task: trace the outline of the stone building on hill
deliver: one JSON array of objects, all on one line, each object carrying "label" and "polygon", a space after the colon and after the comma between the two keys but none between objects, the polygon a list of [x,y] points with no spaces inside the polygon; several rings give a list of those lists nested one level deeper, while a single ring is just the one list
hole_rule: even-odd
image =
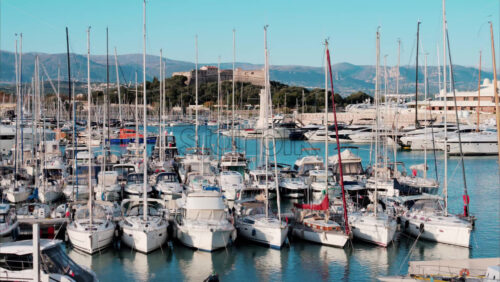
[{"label": "stone building on hill", "polygon": [[[246,82],[251,83],[255,85],[264,86],[264,72],[262,69],[256,70],[243,70],[240,68],[235,69],[235,82]],[[218,70],[217,66],[202,66],[198,71],[198,83],[201,84],[211,82],[217,82]],[[195,84],[195,70],[185,72],[174,72],[171,76],[183,76],[187,77],[186,85]],[[221,69],[220,72],[221,81],[231,81],[233,77],[231,69]]]}]

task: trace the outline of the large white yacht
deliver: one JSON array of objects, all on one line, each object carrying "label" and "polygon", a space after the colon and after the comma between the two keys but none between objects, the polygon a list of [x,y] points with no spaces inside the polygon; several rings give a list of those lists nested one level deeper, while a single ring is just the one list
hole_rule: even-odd
[{"label": "large white yacht", "polygon": [[[96,274],[92,270],[77,264],[68,256],[61,246],[62,241],[54,240],[41,239],[39,243],[40,249],[40,281],[98,281]],[[33,258],[33,240],[25,240],[13,242],[5,243],[0,246],[0,255],[4,258],[0,264],[0,281],[34,281]]]},{"label": "large white yacht", "polygon": [[229,220],[227,215],[222,197],[219,191],[199,191],[187,193],[183,198],[177,200],[177,204],[180,210],[180,212],[175,219],[174,232],[175,237],[186,246],[205,251],[213,251],[225,247],[232,241],[236,240],[236,231],[233,225]]}]

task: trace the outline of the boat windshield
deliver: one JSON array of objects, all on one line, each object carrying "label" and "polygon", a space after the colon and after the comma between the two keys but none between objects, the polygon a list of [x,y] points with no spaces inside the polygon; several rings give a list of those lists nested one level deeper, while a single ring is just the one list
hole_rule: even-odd
[{"label": "boat windshield", "polygon": [[130,184],[139,184],[143,183],[144,175],[142,174],[135,174],[135,173],[127,176],[127,183]]},{"label": "boat windshield", "polygon": [[116,171],[120,177],[121,176],[124,180],[130,173],[135,173],[135,167],[133,166],[118,166],[113,168],[113,171]]},{"label": "boat windshield", "polygon": [[177,176],[173,173],[162,173],[157,176],[157,183],[164,182],[178,182],[177,180]]},{"label": "boat windshield", "polygon": [[68,257],[61,247],[57,246],[42,251],[41,255],[42,265],[43,270],[47,273],[56,274],[60,274],[68,276],[75,280],[79,282],[94,281],[94,278],[92,274],[85,270]]},{"label": "boat windshield", "polygon": [[411,210],[415,211],[434,212],[438,211],[442,211],[442,207],[438,200],[417,200],[413,205],[411,208]]},{"label": "boat windshield", "polygon": [[[140,216],[144,214],[143,211],[143,206],[141,205],[139,206],[135,206],[130,209],[127,213],[127,216]],[[158,209],[154,207],[150,206],[148,206],[148,215],[151,216],[160,216],[160,213]]]}]

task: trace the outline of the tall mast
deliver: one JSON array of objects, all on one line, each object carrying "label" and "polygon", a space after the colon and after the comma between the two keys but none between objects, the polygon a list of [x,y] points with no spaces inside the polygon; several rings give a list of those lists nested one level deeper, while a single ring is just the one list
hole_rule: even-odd
[{"label": "tall mast", "polygon": [[479,127],[480,123],[480,97],[481,79],[481,61],[482,53],[480,50],[479,55],[479,63],[478,82],[478,103],[476,111],[477,113],[477,119],[476,132],[478,132],[480,131]]},{"label": "tall mast", "polygon": [[[15,64],[16,86],[16,113],[15,134],[15,146],[14,157],[15,175],[17,175],[18,167],[18,147],[19,141],[18,130],[20,123],[19,119],[20,115],[19,113],[20,111],[20,98],[19,75],[18,54],[18,42],[16,38],[15,45]],[[14,177],[15,181],[15,186],[17,189],[17,177]]]},{"label": "tall mast", "polygon": [[444,114],[444,124],[445,122],[444,131],[444,179],[443,186],[444,200],[444,204],[445,216],[449,215],[448,214],[448,184],[447,180],[448,160],[448,153],[446,149],[447,147],[447,113],[448,106],[447,105],[447,74],[446,65],[447,61],[446,52],[446,19],[445,0],[442,0],[442,25],[443,31],[442,29],[443,35],[443,80]]},{"label": "tall mast", "polygon": [[139,138],[138,133],[139,135],[139,131],[138,108],[138,81],[137,70],[135,73],[135,137],[136,149],[135,153],[136,157],[138,157],[139,151]]},{"label": "tall mast", "polygon": [[[106,104],[105,106],[107,110],[107,128],[106,126],[107,131],[107,135],[109,144],[111,143],[110,134],[110,118],[111,114],[110,107],[109,84],[109,43],[108,28],[106,28],[106,97]],[[104,159],[106,159],[106,152],[104,149]],[[106,142],[105,144],[104,148],[106,148]]]},{"label": "tall mast", "polygon": [[[427,53],[425,53],[424,68],[424,77],[425,75],[424,84],[424,100],[426,104],[425,114],[424,117],[425,121],[424,130],[425,139],[427,139],[427,122],[428,124],[427,117],[427,110],[428,112],[427,105],[428,85],[427,63]],[[424,178],[427,178],[427,146],[424,146],[424,173],[423,171]]]},{"label": "tall mast", "polygon": [[163,155],[164,151],[163,144],[163,136],[164,136],[162,128],[162,121],[163,99],[163,76],[162,57],[163,59],[162,49],[160,49],[160,93],[159,114],[159,133],[160,143],[159,154],[160,162],[163,162]]},{"label": "tall mast", "polygon": [[87,147],[89,152],[88,159],[88,180],[89,200],[88,204],[89,214],[90,226],[92,226],[93,216],[93,209],[92,205],[93,193],[91,182],[92,177],[91,162],[92,158],[91,157],[91,94],[90,71],[90,26],[87,31],[87,73],[88,71],[87,80],[87,86],[88,90],[87,99],[87,103],[88,107],[87,112],[87,122],[88,138],[88,142]]},{"label": "tall mast", "polygon": [[233,29],[233,54],[232,73],[232,116],[231,135],[231,142],[233,151],[236,151],[235,138],[234,133],[234,129],[235,109],[235,29]]},{"label": "tall mast", "polygon": [[119,107],[119,116],[120,126],[123,126],[122,114],[121,103],[121,98],[120,85],[119,74],[118,65],[117,54],[117,50],[115,46],[114,51],[115,63],[116,75],[117,91]]},{"label": "tall mast", "polygon": [[[266,133],[264,138],[266,154],[265,152],[265,163],[266,185],[265,187],[266,203],[265,214],[267,219],[269,215],[268,196],[268,133],[267,135],[268,126],[265,126],[263,130]],[[270,101],[267,99],[269,99],[268,95],[269,91],[267,73],[267,60],[268,56],[267,43],[267,31],[268,25],[264,25],[264,36],[265,62],[264,66],[265,84],[265,97],[266,101]],[[267,114],[268,112],[268,108],[266,108],[265,114],[266,112],[266,114],[265,118],[267,123],[268,116]],[[270,106],[266,103],[266,107]]]},{"label": "tall mast", "polygon": [[[23,56],[22,49],[23,35],[24,34],[20,33],[20,43],[19,64],[19,70],[18,68],[19,74],[19,84],[20,104],[20,121],[22,124],[23,120],[23,94],[22,73],[22,54]],[[24,143],[23,128],[20,124],[20,133],[21,153],[21,162],[23,165],[24,161]]]},{"label": "tall mast", "polygon": [[198,37],[196,34],[195,39],[195,108],[195,149],[197,152],[199,145],[198,147],[199,142],[198,133],[198,125],[199,127],[198,118]]},{"label": "tall mast", "polygon": [[147,155],[147,104],[146,97],[147,99],[146,86],[146,0],[144,0],[143,3],[143,122],[144,120],[143,129],[144,133],[143,134],[143,142],[144,146],[143,155],[143,166],[144,170],[143,189],[143,218],[145,222],[147,219],[147,185],[148,181],[147,176],[147,167],[148,169],[147,162],[148,162]]},{"label": "tall mast", "polygon": [[221,105],[220,88],[220,84],[221,80],[220,75],[220,55],[218,58],[217,78],[217,106],[218,104],[217,111],[217,156],[219,160],[220,142],[220,118],[221,120],[220,111]]},{"label": "tall mast", "polygon": [[397,66],[397,73],[396,86],[397,102],[399,103],[400,98],[399,95],[399,87],[400,69],[400,54],[401,40],[399,39],[397,40],[398,44],[398,49]]},{"label": "tall mast", "polygon": [[60,113],[60,67],[58,64],[57,81],[57,106],[56,123],[56,127],[59,131]]},{"label": "tall mast", "polygon": [[[500,116],[499,101],[498,90],[497,75],[496,68],[495,49],[494,45],[493,28],[491,21],[490,24],[491,43],[492,51],[493,70],[494,74],[494,91],[495,105],[496,117],[497,135],[498,137],[497,142],[500,143]],[[500,145],[498,148],[499,163],[500,163]],[[499,164],[499,169],[500,169],[500,165]]]},{"label": "tall mast", "polygon": [[325,49],[324,74],[325,83],[324,88],[324,100],[325,105],[324,114],[324,120],[325,140],[325,154],[324,158],[325,180],[325,192],[326,192],[325,196],[329,195],[328,194],[328,41],[325,41]]},{"label": "tall mast", "polygon": [[339,180],[341,188],[342,194],[343,208],[345,228],[346,234],[349,235],[350,231],[349,225],[348,221],[347,206],[345,195],[344,183],[343,176],[343,169],[341,153],[340,141],[338,135],[338,128],[336,112],[336,107],[334,97],[333,75],[331,65],[330,53],[328,47],[328,41],[326,41],[326,47],[328,66],[329,71],[331,88],[332,96],[332,105],[334,121],[336,136],[336,141],[338,158],[339,172],[340,178]]},{"label": "tall mast", "polygon": [[379,131],[379,121],[380,119],[378,105],[379,107],[379,75],[380,53],[380,36],[379,27],[376,34],[376,69],[375,92],[376,117],[375,147],[375,165],[374,163],[375,171],[375,182],[374,205],[374,213],[377,217],[378,189],[377,190],[378,182],[378,147],[379,135],[378,137]]},{"label": "tall mast", "polygon": [[418,128],[420,125],[418,119],[418,75],[419,71],[418,67],[419,47],[419,33],[420,21],[418,21],[417,25],[417,29],[416,56],[416,64],[415,87],[415,128]]}]

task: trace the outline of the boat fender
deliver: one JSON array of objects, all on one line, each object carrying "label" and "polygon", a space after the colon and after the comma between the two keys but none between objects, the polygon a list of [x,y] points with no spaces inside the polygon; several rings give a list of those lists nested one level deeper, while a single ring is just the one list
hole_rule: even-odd
[{"label": "boat fender", "polygon": [[236,229],[232,231],[231,234],[230,238],[231,242],[231,244],[235,241],[237,237],[237,233]]},{"label": "boat fender", "polygon": [[470,275],[470,271],[466,268],[462,268],[464,269],[461,269],[459,275],[462,277],[468,276]]},{"label": "boat fender", "polygon": [[397,216],[396,221],[398,225],[401,224],[401,219],[402,218],[398,217]]},{"label": "boat fender", "polygon": [[408,229],[409,227],[409,222],[410,221],[406,220],[404,226],[405,229]]},{"label": "boat fender", "polygon": [[254,229],[252,229],[252,236],[255,236],[256,234],[256,230]]},{"label": "boat fender", "polygon": [[424,231],[424,225],[422,222],[419,227],[420,234],[421,233],[425,232]]}]

